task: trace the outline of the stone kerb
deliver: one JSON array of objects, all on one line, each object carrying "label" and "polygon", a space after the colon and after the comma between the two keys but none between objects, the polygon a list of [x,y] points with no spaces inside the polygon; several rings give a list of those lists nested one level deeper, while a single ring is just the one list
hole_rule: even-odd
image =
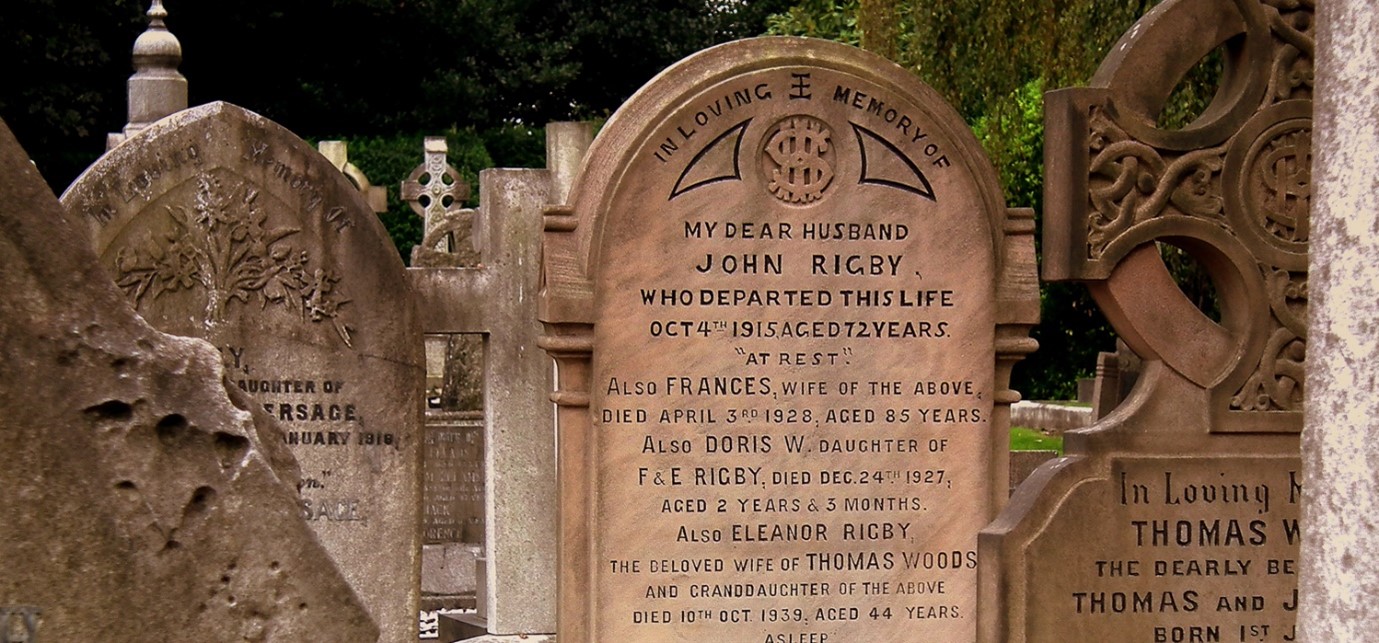
[{"label": "stone kerb", "polygon": [[151,126],[99,159],[63,196],[64,206],[88,226],[103,267],[140,313],[164,332],[207,339],[222,351],[230,381],[285,426],[280,438],[302,465],[301,512],[379,624],[385,641],[415,636],[419,578],[419,474],[422,377],[421,337],[404,268],[384,229],[353,185],[318,152],[284,128],[234,105],[215,103],[180,112]]},{"label": "stone kerb", "polygon": [[[800,636],[892,640],[916,634],[957,641],[975,638],[974,535],[1006,497],[1008,405],[1019,397],[1007,388],[1010,364],[1034,347],[1025,334],[1038,315],[1030,212],[1006,210],[991,165],[955,111],[905,71],[851,47],[801,39],[760,39],[724,45],[687,58],[653,80],[617,112],[595,140],[566,206],[547,211],[543,279],[543,346],[557,361],[561,515],[560,638],[568,641],[784,640],[786,628]],[[896,500],[858,526],[843,500],[874,489]],[[920,577],[943,586],[944,601],[916,617],[904,596]],[[830,439],[847,437],[866,444],[914,445],[925,454],[836,452]],[[884,330],[885,339],[806,334],[840,320]],[[813,609],[850,606],[864,615],[844,627]],[[693,596],[701,588],[749,588],[751,594]],[[692,566],[663,569],[665,561],[699,561]],[[938,482],[939,469],[963,473]],[[843,605],[836,593],[858,592]]]},{"label": "stone kerb", "polygon": [[[1291,640],[1295,620],[1301,484],[1298,442],[1303,406],[1311,120],[1311,5],[1238,0],[1169,0],[1150,11],[1114,48],[1088,87],[1047,94],[1045,278],[1084,280],[1120,336],[1146,361],[1132,394],[1093,427],[1065,434],[1066,456],[1036,471],[981,537],[981,641],[1112,640]],[[1182,76],[1216,47],[1225,47],[1221,92],[1197,121],[1176,131],[1152,125]],[[1182,294],[1161,260],[1155,242],[1177,244],[1209,271],[1220,295],[1221,322],[1206,317]]]}]

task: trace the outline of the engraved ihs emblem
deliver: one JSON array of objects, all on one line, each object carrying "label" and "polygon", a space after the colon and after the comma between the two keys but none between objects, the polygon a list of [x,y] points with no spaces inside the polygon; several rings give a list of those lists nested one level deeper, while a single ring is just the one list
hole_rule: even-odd
[{"label": "engraved ihs emblem", "polygon": [[768,178],[767,189],[777,198],[786,203],[801,205],[810,204],[820,200],[834,179],[834,169],[830,161],[832,154],[831,133],[827,124],[813,117],[798,115],[784,119],[774,127],[767,137],[762,161]]},{"label": "engraved ihs emblem", "polygon": [[1288,243],[1303,243],[1309,240],[1308,217],[1310,202],[1311,133],[1309,128],[1296,127],[1279,133],[1267,142],[1252,163],[1254,172],[1262,187],[1255,192],[1255,206],[1261,217],[1261,223],[1270,234]]}]

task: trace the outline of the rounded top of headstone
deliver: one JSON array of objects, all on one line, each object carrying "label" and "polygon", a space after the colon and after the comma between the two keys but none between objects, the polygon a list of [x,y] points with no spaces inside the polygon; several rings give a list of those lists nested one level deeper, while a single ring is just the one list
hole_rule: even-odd
[{"label": "rounded top of headstone", "polygon": [[168,14],[161,0],[153,0],[152,5],[146,14],[150,20],[148,29],[136,39],[133,49],[133,57],[134,67],[138,70],[165,68],[175,71],[182,59],[182,48],[179,40],[167,29],[164,21]]},{"label": "rounded top of headstone", "polygon": [[[923,108],[934,131],[925,134],[959,142],[946,162],[969,168],[980,193],[994,248],[1002,231],[1006,211],[999,180],[982,147],[960,116],[938,93],[903,68],[871,52],[840,43],[810,38],[772,36],[746,39],[717,45],[685,58],[651,80],[618,109],[591,144],[568,198],[573,212],[590,214],[574,229],[584,268],[595,265],[602,246],[594,240],[601,234],[603,215],[626,167],[632,166],[634,155],[656,136],[665,119],[691,97],[733,78],[768,70],[795,67],[817,68],[865,80],[903,100]],[[821,102],[838,102],[831,86],[819,94]],[[782,86],[775,95],[790,98],[788,89]],[[863,99],[858,111],[869,106]]]}]

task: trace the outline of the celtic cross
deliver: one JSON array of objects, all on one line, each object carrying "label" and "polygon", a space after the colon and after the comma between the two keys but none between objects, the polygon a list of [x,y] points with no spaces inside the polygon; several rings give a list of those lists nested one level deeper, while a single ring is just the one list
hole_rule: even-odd
[{"label": "celtic cross", "polygon": [[401,197],[425,221],[423,243],[413,249],[413,265],[431,267],[466,265],[473,262],[473,253],[462,252],[459,238],[468,235],[474,212],[460,207],[470,194],[469,186],[447,161],[448,147],[444,137],[426,137],[424,141],[424,160],[401,184]]},{"label": "celtic cross", "polygon": [[[1204,0],[1163,5],[1147,19],[1153,21],[1120,41],[1088,87],[1052,92],[1048,99],[1045,279],[1085,281],[1120,335],[1143,357],[1162,360],[1174,372],[1211,393],[1215,432],[1300,431],[1306,339],[1308,216],[1310,192],[1313,32],[1313,0]],[[1179,130],[1160,127],[1156,119],[1185,73],[1218,47],[1224,54],[1220,88],[1210,106],[1193,122]],[[1178,246],[1205,267],[1220,293],[1220,323],[1202,313],[1180,292],[1156,250],[1157,241]]]}]

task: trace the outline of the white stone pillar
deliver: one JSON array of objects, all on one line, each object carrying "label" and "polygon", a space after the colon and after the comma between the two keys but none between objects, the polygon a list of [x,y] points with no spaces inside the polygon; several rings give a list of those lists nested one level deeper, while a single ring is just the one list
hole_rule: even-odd
[{"label": "white stone pillar", "polygon": [[1309,341],[1306,382],[1307,398],[1303,450],[1304,474],[1303,535],[1300,588],[1299,641],[1323,642],[1372,640],[1379,627],[1379,555],[1379,385],[1379,17],[1370,0],[1328,0],[1317,5],[1318,25],[1313,180],[1311,211]]}]

